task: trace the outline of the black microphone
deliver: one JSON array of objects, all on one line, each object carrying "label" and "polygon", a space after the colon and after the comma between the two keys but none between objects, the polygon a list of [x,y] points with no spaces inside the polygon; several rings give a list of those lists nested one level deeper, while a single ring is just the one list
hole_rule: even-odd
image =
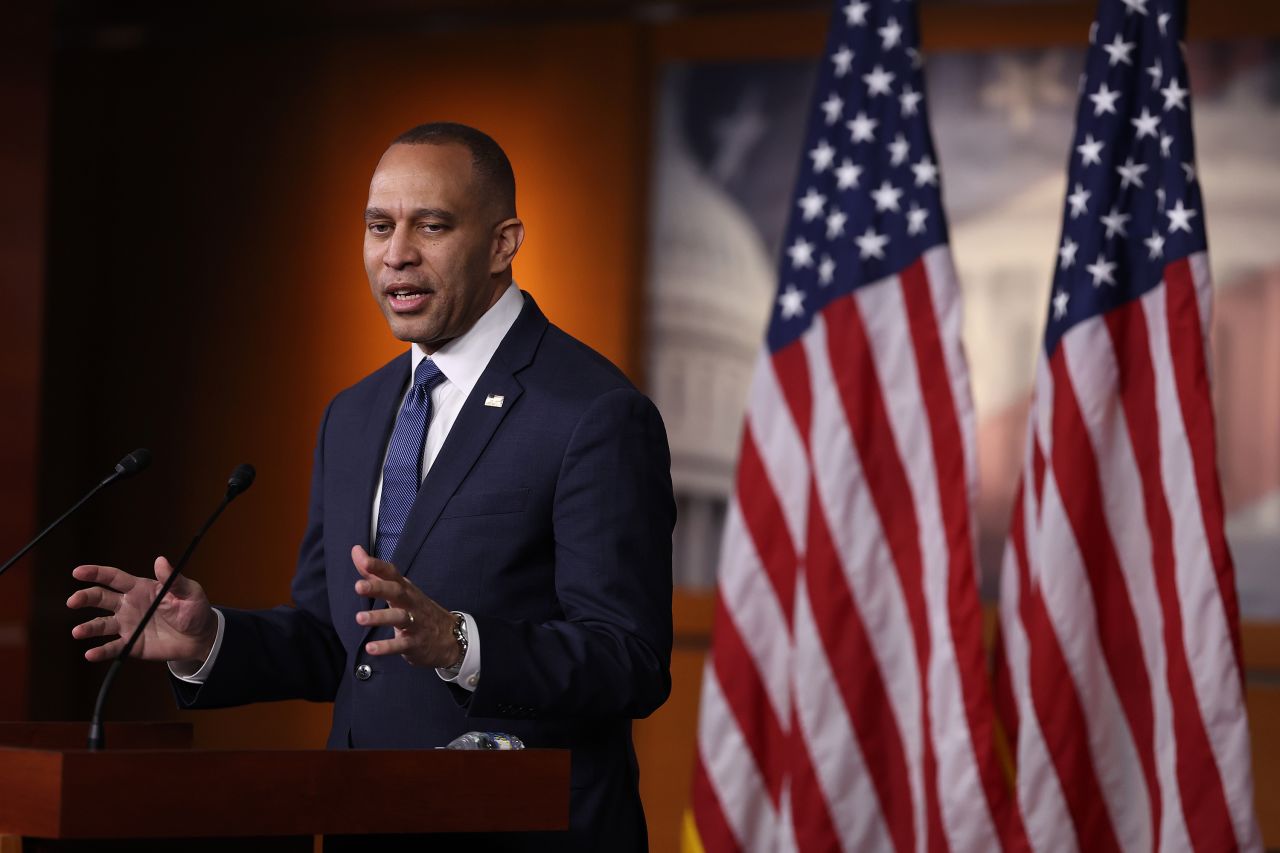
[{"label": "black microphone", "polygon": [[145,469],[151,462],[151,452],[145,448],[139,448],[126,456],[117,463],[112,473],[104,478],[68,510],[51,523],[0,567],[0,576],[100,490],[114,481],[131,477]]},{"label": "black microphone", "polygon": [[254,481],[256,472],[252,465],[242,464],[236,467],[228,481],[226,493],[218,506],[201,527],[175,565],[171,574],[162,585],[157,595],[146,611],[120,653],[112,662],[98,693],[89,731],[88,746],[89,750],[101,750],[105,745],[102,719],[107,695],[123,662],[130,654],[164,598],[170,590],[203,537],[231,501],[248,489]]},{"label": "black microphone", "polygon": [[246,463],[238,466],[234,469],[228,481],[227,502],[248,490],[255,480],[256,472],[252,465]]}]

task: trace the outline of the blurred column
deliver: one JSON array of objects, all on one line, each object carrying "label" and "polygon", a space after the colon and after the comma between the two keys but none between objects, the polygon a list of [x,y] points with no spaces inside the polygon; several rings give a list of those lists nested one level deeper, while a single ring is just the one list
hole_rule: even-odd
[{"label": "blurred column", "polygon": [[[0,12],[0,114],[5,131],[0,137],[0,208],[0,554],[7,556],[33,534],[36,525],[38,413],[41,369],[42,313],[44,298],[45,237],[52,26],[51,3],[13,5]],[[0,719],[21,719],[27,715],[29,650],[30,558],[0,578],[0,672],[4,673],[4,689],[0,691]]]}]

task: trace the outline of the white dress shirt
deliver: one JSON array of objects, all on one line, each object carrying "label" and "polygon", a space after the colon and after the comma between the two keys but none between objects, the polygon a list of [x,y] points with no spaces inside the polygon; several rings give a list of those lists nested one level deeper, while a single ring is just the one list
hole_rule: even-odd
[{"label": "white dress shirt", "polygon": [[[424,445],[421,473],[425,479],[463,405],[523,307],[524,299],[514,281],[494,305],[466,332],[438,349],[431,357],[445,378],[431,390],[432,416]],[[479,682],[481,653],[478,627],[470,614],[462,613],[468,636],[468,648],[458,672],[454,674],[444,669],[436,669],[440,677],[472,692]],[[225,624],[224,616],[215,608],[218,623],[217,634],[210,655],[195,672],[183,672],[170,661],[170,670],[180,680],[203,685],[211,671],[221,648]],[[375,542],[383,479],[380,475],[376,486],[371,515],[370,542]],[[410,378],[427,354],[416,344],[411,347]]]}]

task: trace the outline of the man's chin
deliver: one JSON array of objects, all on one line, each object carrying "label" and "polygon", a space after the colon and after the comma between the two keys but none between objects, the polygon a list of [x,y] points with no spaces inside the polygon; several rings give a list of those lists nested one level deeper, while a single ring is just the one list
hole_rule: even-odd
[{"label": "man's chin", "polygon": [[392,335],[399,340],[406,342],[412,342],[429,338],[431,330],[430,325],[425,318],[419,315],[407,315],[394,312],[389,307],[383,306],[384,318]]},{"label": "man's chin", "polygon": [[398,340],[408,344],[416,344],[423,348],[425,352],[430,353],[437,347],[435,343],[439,337],[423,323],[416,324],[405,322],[403,317],[396,315],[387,317],[389,329],[394,337]]}]

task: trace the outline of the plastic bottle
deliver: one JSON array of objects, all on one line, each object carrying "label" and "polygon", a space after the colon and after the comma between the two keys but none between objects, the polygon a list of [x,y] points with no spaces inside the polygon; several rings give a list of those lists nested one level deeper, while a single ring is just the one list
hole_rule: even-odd
[{"label": "plastic bottle", "polygon": [[448,744],[447,748],[457,750],[521,750],[525,748],[521,739],[513,735],[496,732],[489,732],[471,731],[456,738]]}]

